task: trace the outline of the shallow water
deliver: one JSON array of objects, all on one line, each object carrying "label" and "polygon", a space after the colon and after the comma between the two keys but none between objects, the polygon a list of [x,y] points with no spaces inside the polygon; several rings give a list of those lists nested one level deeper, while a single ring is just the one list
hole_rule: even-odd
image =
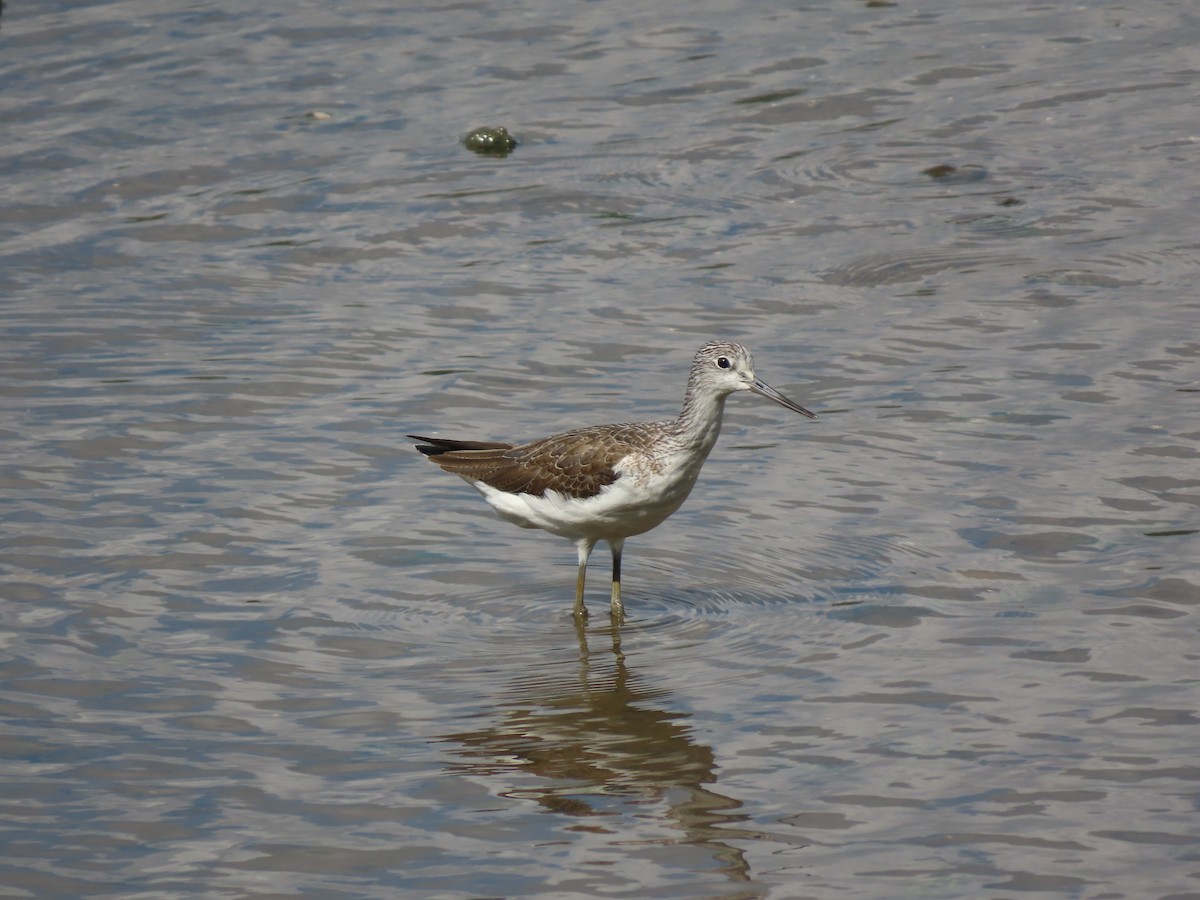
[{"label": "shallow water", "polygon": [[[0,883],[4,896],[637,897],[982,897],[1179,898],[1200,896],[1197,508],[1200,504],[1200,304],[1195,293],[1200,123],[1194,104],[1200,19],[1188,2],[1124,5],[689,4],[687,9],[537,2],[416,7],[117,3],[4,9],[0,232],[3,548],[0,552],[0,747],[5,786]],[[693,497],[665,526],[626,544],[626,625],[606,621],[606,550],[594,556],[586,629],[571,621],[575,553],[568,543],[500,523],[472,491],[416,455],[403,433],[524,440],[577,424],[674,416],[692,351],[710,337],[737,338],[755,349],[759,376],[822,416],[812,423],[759,399],[731,397],[724,433]],[[458,140],[483,124],[505,124],[522,142],[506,159],[473,155]]]}]

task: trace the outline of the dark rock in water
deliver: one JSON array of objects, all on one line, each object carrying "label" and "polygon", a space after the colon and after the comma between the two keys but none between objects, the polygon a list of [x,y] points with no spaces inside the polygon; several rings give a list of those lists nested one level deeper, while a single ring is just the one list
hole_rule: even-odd
[{"label": "dark rock in water", "polygon": [[468,149],[480,154],[505,157],[517,146],[517,141],[509,133],[504,126],[476,128],[463,138],[462,142]]},{"label": "dark rock in water", "polygon": [[940,164],[924,169],[922,173],[932,178],[946,178],[953,174],[957,171],[957,167],[950,164]]},{"label": "dark rock in water", "polygon": [[982,166],[974,164],[966,164],[960,167],[952,164],[939,164],[923,170],[923,174],[933,179],[961,183],[968,183],[986,180],[988,176],[987,170]]}]

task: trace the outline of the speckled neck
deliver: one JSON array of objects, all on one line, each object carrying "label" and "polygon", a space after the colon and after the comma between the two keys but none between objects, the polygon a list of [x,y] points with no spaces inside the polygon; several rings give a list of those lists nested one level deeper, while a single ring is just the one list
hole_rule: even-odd
[{"label": "speckled neck", "polygon": [[724,406],[727,394],[714,392],[711,387],[702,383],[696,371],[692,371],[682,409],[671,430],[681,445],[700,450],[706,455],[715,443],[721,429]]}]

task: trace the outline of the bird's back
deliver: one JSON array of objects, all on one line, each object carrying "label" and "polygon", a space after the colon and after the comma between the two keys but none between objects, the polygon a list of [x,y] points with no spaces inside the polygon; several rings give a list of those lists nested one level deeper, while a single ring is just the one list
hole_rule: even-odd
[{"label": "bird's back", "polygon": [[580,428],[520,445],[497,442],[458,441],[411,435],[420,442],[416,448],[445,470],[473,482],[481,482],[501,492],[542,497],[550,490],[576,500],[595,496],[619,478],[618,465],[631,456],[640,463],[652,464],[653,448],[669,430],[669,423],[622,423]]}]

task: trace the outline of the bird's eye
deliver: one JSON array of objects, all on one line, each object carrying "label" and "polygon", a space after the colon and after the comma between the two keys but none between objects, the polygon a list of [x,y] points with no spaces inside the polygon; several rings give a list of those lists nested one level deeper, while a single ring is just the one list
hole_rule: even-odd
[{"label": "bird's eye", "polygon": [[730,368],[732,364],[729,358],[725,356],[721,356],[716,359],[716,364],[719,368],[726,369]]}]

